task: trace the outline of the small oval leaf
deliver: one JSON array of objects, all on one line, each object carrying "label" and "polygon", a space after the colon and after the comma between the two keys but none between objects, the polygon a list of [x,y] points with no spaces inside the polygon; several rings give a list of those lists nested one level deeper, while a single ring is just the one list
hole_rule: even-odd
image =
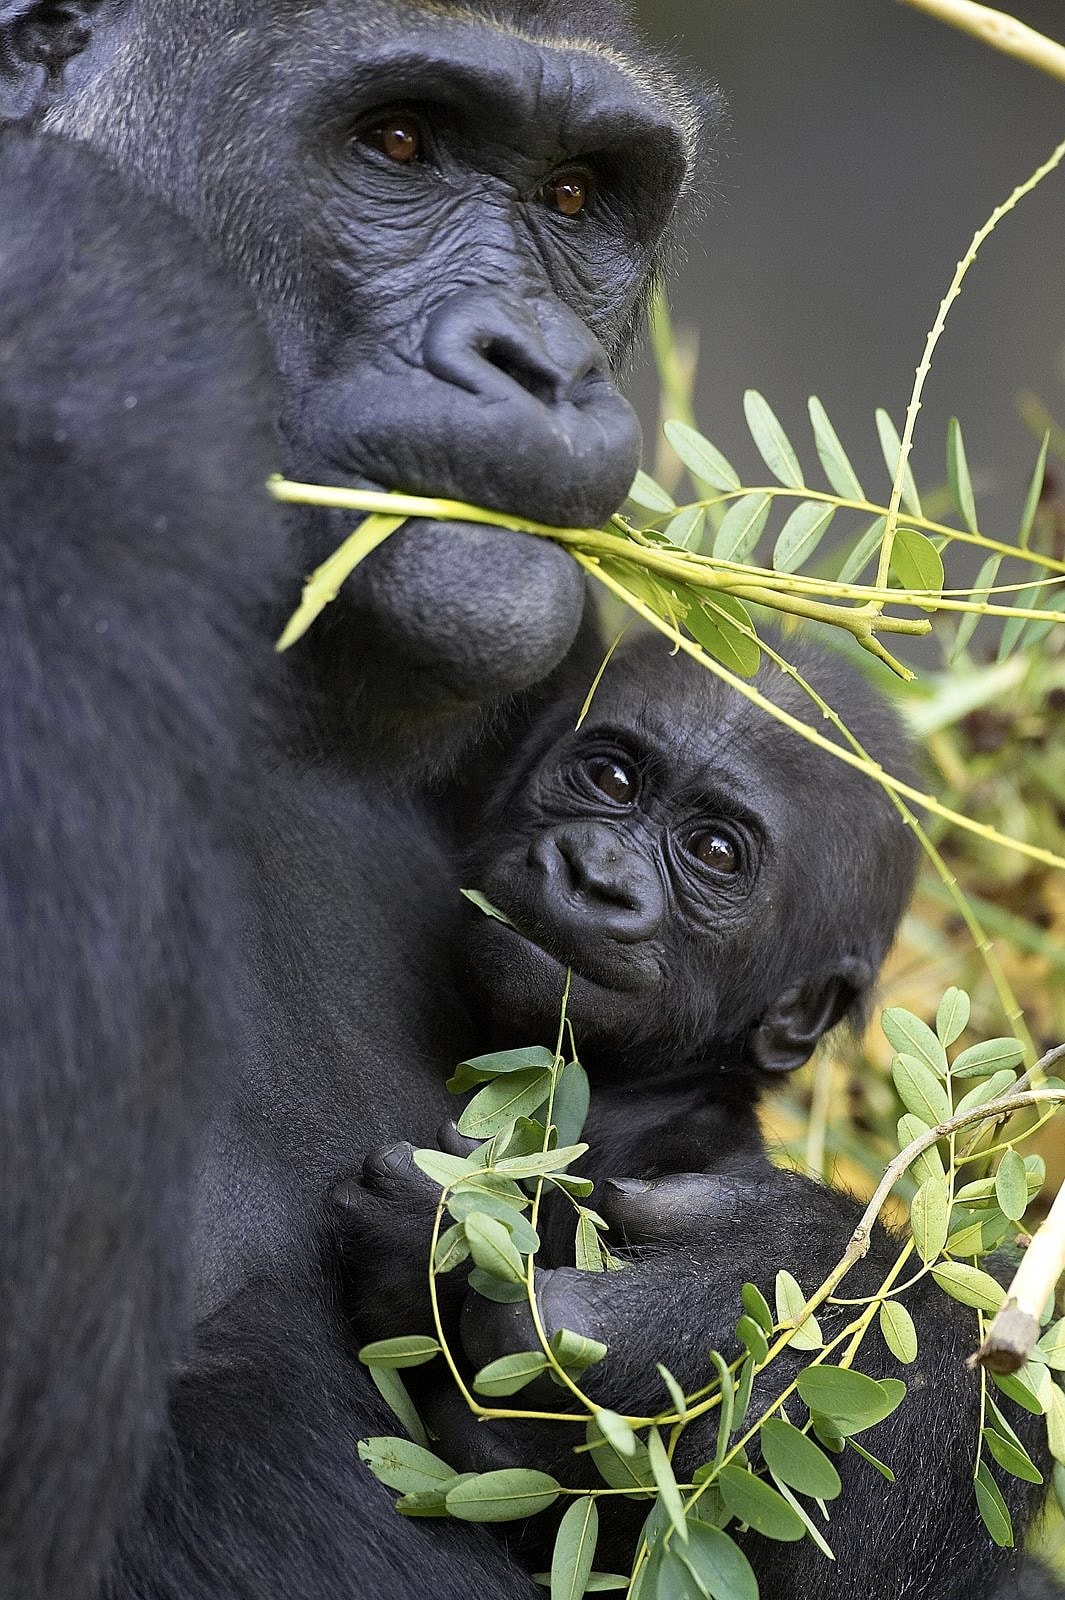
[{"label": "small oval leaf", "polygon": [[950,1197],[949,1186],[945,1178],[927,1178],[921,1185],[911,1203],[911,1231],[920,1259],[927,1264],[935,1260],[941,1253],[946,1242],[949,1227]]},{"label": "small oval leaf", "polygon": [[995,1175],[995,1191],[999,1206],[1005,1216],[1014,1222],[1019,1222],[1023,1217],[1028,1205],[1027,1175],[1023,1160],[1015,1150],[1011,1148],[1004,1153]]},{"label": "small oval leaf", "polygon": [[956,1042],[968,1024],[971,1007],[970,997],[964,990],[951,986],[944,994],[937,1009],[936,1024],[936,1034],[944,1049]]},{"label": "small oval leaf", "polygon": [[898,1360],[906,1364],[912,1363],[918,1355],[918,1342],[916,1329],[910,1313],[900,1301],[888,1300],[881,1305],[879,1316],[881,1332],[888,1347]]},{"label": "small oval leaf", "polygon": [[943,1290],[954,1299],[965,1305],[995,1313],[1005,1300],[1005,1289],[989,1274],[967,1263],[951,1261],[937,1264],[931,1269],[932,1275]]},{"label": "small oval leaf", "polygon": [[805,1531],[802,1521],[777,1491],[747,1469],[734,1465],[722,1467],[716,1481],[726,1505],[733,1515],[767,1537],[784,1542],[792,1542],[804,1537]]},{"label": "small oval leaf", "polygon": [[553,1477],[538,1470],[509,1468],[475,1475],[451,1490],[447,1496],[447,1509],[449,1514],[462,1520],[480,1522],[500,1522],[527,1518],[547,1509],[557,1498],[561,1487]]},{"label": "small oval leaf", "polygon": [[599,1520],[596,1502],[592,1497],[575,1500],[561,1520],[553,1551],[550,1580],[550,1600],[581,1600],[587,1590],[598,1540]]},{"label": "small oval leaf", "polygon": [[648,474],[642,470],[638,470],[627,494],[627,499],[641,508],[657,513],[676,511],[676,504],[671,495]]},{"label": "small oval leaf", "polygon": [[866,501],[867,497],[859,479],[819,398],[812,395],[808,402],[808,409],[818,455],[828,481],[837,494],[847,500]]},{"label": "small oval leaf", "polygon": [[838,508],[828,503],[807,501],[800,504],[793,510],[785,522],[775,544],[772,560],[773,567],[777,572],[791,573],[800,569],[815,552],[833,520]]},{"label": "small oval leaf", "polygon": [[749,388],[744,395],[744,411],[753,439],[769,470],[780,483],[788,487],[800,488],[804,486],[803,474],[795,451],[782,425],[767,401],[758,391]]},{"label": "small oval leaf", "polygon": [[726,492],[737,490],[742,485],[739,476],[723,454],[699,432],[681,421],[671,420],[665,423],[663,431],[672,449],[694,478],[716,489]]},{"label": "small oval leaf", "polygon": [[842,1485],[838,1472],[819,1447],[806,1435],[782,1418],[771,1418],[764,1423],[759,1434],[760,1446],[765,1463],[779,1479],[801,1493],[820,1499],[833,1499],[841,1493]]},{"label": "small oval leaf", "polygon": [[742,497],[729,508],[716,533],[712,552],[715,558],[725,561],[745,562],[751,554],[765,526],[771,506],[771,496],[764,494],[750,494]]}]

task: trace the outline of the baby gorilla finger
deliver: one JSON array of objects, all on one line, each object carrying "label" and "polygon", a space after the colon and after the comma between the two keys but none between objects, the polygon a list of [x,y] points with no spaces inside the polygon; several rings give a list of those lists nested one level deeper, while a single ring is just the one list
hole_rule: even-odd
[{"label": "baby gorilla finger", "polygon": [[708,1240],[708,1229],[720,1230],[749,1216],[761,1185],[758,1181],[710,1173],[677,1173],[650,1180],[623,1178],[607,1180],[598,1191],[598,1206],[613,1232],[628,1245],[697,1245]]}]

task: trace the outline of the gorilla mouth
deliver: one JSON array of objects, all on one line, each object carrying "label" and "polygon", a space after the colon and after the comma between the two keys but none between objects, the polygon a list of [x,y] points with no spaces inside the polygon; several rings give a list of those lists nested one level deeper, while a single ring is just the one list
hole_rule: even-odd
[{"label": "gorilla mouth", "polygon": [[528,951],[562,971],[571,970],[574,978],[591,987],[619,994],[637,992],[646,988],[657,974],[646,961],[633,962],[630,946],[621,956],[622,948],[613,942],[601,952],[585,948],[575,952],[554,935],[557,930],[539,925],[533,933],[512,919],[509,927],[497,922],[491,925],[496,937],[513,936]]}]

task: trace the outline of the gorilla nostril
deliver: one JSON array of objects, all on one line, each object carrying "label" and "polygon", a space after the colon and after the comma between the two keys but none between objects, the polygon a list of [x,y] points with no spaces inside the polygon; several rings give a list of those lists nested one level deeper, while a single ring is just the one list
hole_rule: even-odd
[{"label": "gorilla nostril", "polygon": [[495,337],[487,341],[480,350],[484,360],[506,376],[544,405],[551,406],[567,397],[562,391],[568,387],[564,376],[547,360],[538,360],[534,354],[509,339]]}]

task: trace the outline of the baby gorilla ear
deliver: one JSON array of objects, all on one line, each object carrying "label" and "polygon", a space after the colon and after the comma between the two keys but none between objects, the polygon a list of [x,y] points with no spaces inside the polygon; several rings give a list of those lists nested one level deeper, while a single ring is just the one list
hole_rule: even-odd
[{"label": "baby gorilla ear", "polygon": [[752,1031],[747,1046],[755,1063],[763,1071],[777,1073],[793,1071],[808,1060],[820,1038],[846,1015],[871,986],[875,975],[870,964],[859,958],[843,958],[828,977],[809,981],[785,991]]}]

